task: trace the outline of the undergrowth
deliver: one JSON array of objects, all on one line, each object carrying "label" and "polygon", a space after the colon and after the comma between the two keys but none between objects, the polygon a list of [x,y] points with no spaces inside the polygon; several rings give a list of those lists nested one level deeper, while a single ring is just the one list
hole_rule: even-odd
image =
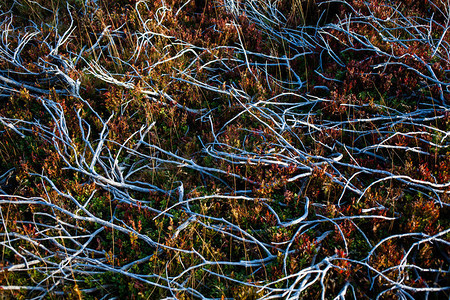
[{"label": "undergrowth", "polygon": [[449,3],[444,1],[302,1],[298,0],[138,1],[26,1],[1,1],[0,89],[0,224],[0,292],[3,298],[88,299],[116,298],[145,299],[300,299],[442,299],[449,296],[449,197],[450,193],[449,26]]}]

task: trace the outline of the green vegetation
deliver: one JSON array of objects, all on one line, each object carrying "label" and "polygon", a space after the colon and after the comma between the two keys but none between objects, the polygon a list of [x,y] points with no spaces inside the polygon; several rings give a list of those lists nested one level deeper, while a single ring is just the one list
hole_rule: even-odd
[{"label": "green vegetation", "polygon": [[116,297],[120,299],[299,299],[445,299],[449,297],[450,247],[449,205],[450,187],[450,13],[447,1],[208,0],[204,1],[172,0],[97,0],[0,1],[0,241],[0,296],[13,299],[98,299]]}]

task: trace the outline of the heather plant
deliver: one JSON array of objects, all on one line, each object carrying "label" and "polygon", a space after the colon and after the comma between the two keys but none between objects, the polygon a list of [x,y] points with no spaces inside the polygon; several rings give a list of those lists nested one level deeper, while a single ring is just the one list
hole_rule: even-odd
[{"label": "heather plant", "polygon": [[449,44],[450,4],[445,1],[265,1],[261,0],[175,1],[18,1],[1,3],[0,76],[1,97],[0,118],[0,201],[1,235],[0,286],[2,297],[19,298],[271,299],[343,299],[347,298],[384,299],[446,298],[449,294],[449,208],[450,180]]}]

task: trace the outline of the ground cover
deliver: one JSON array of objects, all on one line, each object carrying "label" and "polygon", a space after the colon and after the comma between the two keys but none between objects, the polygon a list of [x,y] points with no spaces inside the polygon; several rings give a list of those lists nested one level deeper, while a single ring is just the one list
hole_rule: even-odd
[{"label": "ground cover", "polygon": [[0,248],[0,290],[5,298],[80,299],[133,298],[160,299],[349,299],[444,299],[449,297],[450,232],[449,221],[450,165],[450,33],[450,4],[445,1],[354,1],[248,0],[187,1],[18,0],[0,2],[1,21],[0,64]]}]

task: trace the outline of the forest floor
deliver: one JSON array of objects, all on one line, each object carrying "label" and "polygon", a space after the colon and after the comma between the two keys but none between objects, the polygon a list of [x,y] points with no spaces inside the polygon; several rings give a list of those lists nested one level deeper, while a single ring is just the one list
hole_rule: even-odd
[{"label": "forest floor", "polygon": [[0,6],[0,297],[16,299],[387,299],[449,299],[450,292],[450,3],[446,0],[391,1],[253,0],[115,0],[2,0]]}]

